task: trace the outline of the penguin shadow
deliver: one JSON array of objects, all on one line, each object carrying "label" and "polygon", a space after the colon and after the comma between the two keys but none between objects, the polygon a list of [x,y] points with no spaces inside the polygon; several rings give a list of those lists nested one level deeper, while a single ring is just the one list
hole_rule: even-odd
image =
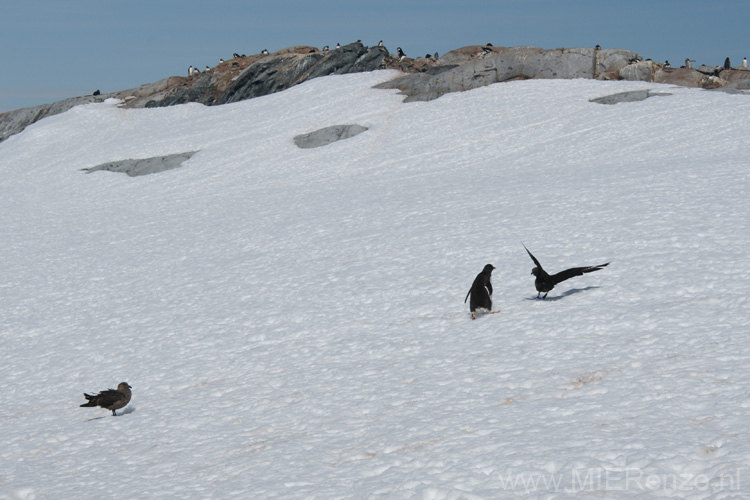
[{"label": "penguin shadow", "polygon": [[562,294],[550,297],[550,296],[544,299],[538,298],[535,296],[526,298],[528,299],[525,300],[536,301],[538,300],[543,302],[556,301],[572,295],[594,289],[602,288],[599,286],[589,286],[584,288],[576,288],[568,290]]}]

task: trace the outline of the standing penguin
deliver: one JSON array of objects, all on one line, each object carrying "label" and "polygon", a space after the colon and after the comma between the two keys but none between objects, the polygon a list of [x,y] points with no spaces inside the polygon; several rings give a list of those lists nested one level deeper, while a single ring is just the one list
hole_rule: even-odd
[{"label": "standing penguin", "polygon": [[397,52],[399,59],[399,61],[403,61],[404,58],[406,58],[406,54],[403,51],[401,47],[397,47]]},{"label": "standing penguin", "polygon": [[495,267],[491,264],[487,264],[483,269],[476,277],[466,297],[464,302],[471,297],[470,302],[470,310],[472,315],[472,319],[476,319],[476,312],[490,312],[492,315],[500,311],[492,311],[492,303],[491,296],[493,292],[491,281],[491,274]]}]

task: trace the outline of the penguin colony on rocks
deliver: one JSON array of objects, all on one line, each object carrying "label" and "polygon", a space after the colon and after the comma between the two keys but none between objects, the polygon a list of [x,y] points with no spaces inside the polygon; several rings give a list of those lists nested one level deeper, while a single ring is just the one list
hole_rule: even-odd
[{"label": "penguin colony on rocks", "polygon": [[[199,75],[202,72],[196,67],[190,65],[188,69],[188,77]],[[399,61],[403,61],[407,56],[401,47],[397,47],[397,56],[396,56]],[[241,59],[247,57],[244,53],[233,52],[232,59]],[[439,58],[438,52],[435,52],[433,56],[428,54],[424,58],[434,60],[440,59]],[[331,50],[327,44],[320,51],[324,53],[329,53]],[[268,55],[271,53],[266,49],[264,49],[258,54],[263,55]],[[384,42],[381,39],[376,46],[385,48]],[[211,68],[207,65],[204,72],[210,72]],[[340,49],[341,47],[340,43],[336,43],[335,49]],[[219,64],[222,64],[226,61],[222,58],[219,59]],[[361,43],[360,39],[355,43]],[[486,44],[491,47],[493,44]]]}]

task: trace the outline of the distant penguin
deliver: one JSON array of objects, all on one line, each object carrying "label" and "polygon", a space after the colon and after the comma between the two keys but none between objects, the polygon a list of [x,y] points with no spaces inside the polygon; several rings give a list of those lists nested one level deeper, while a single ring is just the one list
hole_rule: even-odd
[{"label": "distant penguin", "polygon": [[671,66],[668,60],[666,60],[665,63],[665,67],[670,68],[671,68]]},{"label": "distant penguin", "polygon": [[266,49],[264,49],[261,51],[261,55],[268,55],[269,53],[270,52]]},{"label": "distant penguin", "polygon": [[437,60],[439,59],[439,53],[437,52],[435,52],[433,56],[434,59]]},{"label": "distant penguin", "polygon": [[493,44],[492,43],[488,43],[484,45],[488,47],[493,47]]},{"label": "distant penguin", "polygon": [[731,66],[730,59],[728,56],[725,60],[724,65],[724,69],[731,69]]},{"label": "distant penguin", "polygon": [[686,58],[685,63],[685,67],[688,69],[692,69],[691,64],[691,60],[688,58]]},{"label": "distant penguin", "polygon": [[484,46],[482,47],[483,55],[489,54],[487,53],[493,52],[491,46]]},{"label": "distant penguin", "polygon": [[742,67],[746,69],[748,68],[747,58],[746,57],[744,58],[743,59]]},{"label": "distant penguin", "polygon": [[193,76],[195,69],[190,64],[188,71],[188,76]]},{"label": "distant penguin", "polygon": [[95,96],[99,96],[101,94],[99,89],[98,91],[98,89],[94,91],[92,95]]},{"label": "distant penguin", "polygon": [[206,64],[205,72],[210,72],[211,70],[211,68],[207,65]]},{"label": "distant penguin", "polygon": [[219,60],[219,64],[221,64],[225,62],[223,58],[220,58]]},{"label": "distant penguin", "polygon": [[339,43],[337,43],[335,48],[338,49],[341,47]]},{"label": "distant penguin", "polygon": [[383,47],[384,45],[383,46],[383,42],[381,39],[378,44],[379,47]]},{"label": "distant penguin", "polygon": [[324,52],[328,52],[329,50],[329,46],[327,45],[325,45],[322,50]]},{"label": "distant penguin", "polygon": [[599,51],[600,49],[601,51],[601,47],[598,43],[595,47],[595,50]]},{"label": "distant penguin", "polygon": [[402,61],[406,56],[401,47],[397,47],[397,52],[399,59],[399,61]]},{"label": "distant penguin", "polygon": [[466,297],[464,303],[470,296],[470,308],[472,319],[476,319],[476,312],[488,312],[495,313],[498,311],[492,311],[492,303],[491,296],[493,292],[491,281],[491,274],[495,267],[491,264],[487,264],[483,269],[476,277]]},{"label": "distant penguin", "polygon": [[233,58],[240,58],[240,55],[237,53],[233,53]]}]

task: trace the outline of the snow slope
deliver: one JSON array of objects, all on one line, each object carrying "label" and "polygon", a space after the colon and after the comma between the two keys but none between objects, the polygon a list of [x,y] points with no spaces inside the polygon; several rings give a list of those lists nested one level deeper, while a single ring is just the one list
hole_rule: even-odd
[{"label": "snow slope", "polygon": [[[750,98],[743,96],[633,82],[539,80],[499,84],[422,103],[404,104],[395,92],[371,89],[391,72],[318,78],[281,93],[229,105],[125,110],[112,102],[82,106],[44,120],[0,144],[0,303],[0,499],[199,498],[277,499],[742,498],[750,497],[750,382],[748,176]],[[105,162],[186,152],[199,151],[180,168],[134,179],[118,173],[79,171]],[[549,271],[613,261],[607,269],[559,284],[544,302],[537,300],[524,243]],[[463,300],[476,273],[492,262],[495,306],[502,312],[472,321]],[[79,408],[84,393],[114,387],[123,380],[133,387],[133,399],[117,418],[104,409]],[[367,126],[368,132],[321,148],[297,149],[293,136],[349,122]],[[610,106],[588,102],[591,98],[648,87],[672,95]]]}]

